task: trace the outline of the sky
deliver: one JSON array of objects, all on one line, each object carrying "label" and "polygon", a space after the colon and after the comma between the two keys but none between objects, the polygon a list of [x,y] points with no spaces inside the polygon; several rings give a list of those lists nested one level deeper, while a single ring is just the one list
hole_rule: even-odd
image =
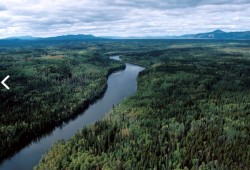
[{"label": "sky", "polygon": [[0,0],[0,38],[23,36],[46,37],[70,34],[92,34],[96,36],[119,36],[123,37],[134,36],[156,36],[179,35],[212,31],[216,29],[220,29],[224,31],[249,31],[250,25],[250,0],[132,0],[134,1],[126,0]]}]

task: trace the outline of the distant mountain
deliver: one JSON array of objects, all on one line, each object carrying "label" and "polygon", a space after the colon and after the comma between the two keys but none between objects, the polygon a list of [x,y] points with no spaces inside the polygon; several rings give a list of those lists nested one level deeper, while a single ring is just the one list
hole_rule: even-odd
[{"label": "distant mountain", "polygon": [[174,38],[192,39],[235,39],[233,40],[242,39],[250,39],[250,31],[240,32],[225,32],[221,30],[216,30],[212,32],[203,33],[193,34],[178,36]]},{"label": "distant mountain", "polygon": [[126,37],[112,36],[104,36],[101,38],[112,39],[173,39],[173,37],[171,36],[132,36]]},{"label": "distant mountain", "polygon": [[66,35],[54,37],[44,38],[42,39],[51,40],[83,40],[98,39],[103,39],[99,37],[96,37],[90,34],[88,35],[79,34],[77,35]]},{"label": "distant mountain", "polygon": [[3,40],[33,40],[40,39],[38,37],[26,36],[22,36],[18,37],[12,37],[6,38]]},{"label": "distant mountain", "polygon": [[65,35],[53,37],[44,38],[28,36],[14,37],[7,38],[1,40],[31,40],[58,41],[66,41],[71,40],[69,41],[78,40],[87,40],[106,39],[222,39],[241,40],[250,40],[250,31],[240,32],[225,32],[219,29],[214,31],[205,33],[191,34],[184,35],[178,36],[137,36],[125,37],[113,36],[109,36],[97,37],[90,34],[88,35],[81,34],[75,35]]},{"label": "distant mountain", "polygon": [[87,35],[79,34],[77,35],[65,35],[53,37],[42,38],[40,37],[25,36],[15,37],[11,37],[3,39],[1,40],[44,40],[55,41],[59,41],[64,40],[62,41],[69,40],[82,40],[99,39],[103,39],[103,38],[92,36],[94,35]]},{"label": "distant mountain", "polygon": [[211,32],[194,34],[190,34],[178,36],[142,36],[124,37],[107,37],[105,38],[116,39],[224,39],[239,40],[241,39],[250,40],[250,31],[240,32],[225,32],[219,29]]}]

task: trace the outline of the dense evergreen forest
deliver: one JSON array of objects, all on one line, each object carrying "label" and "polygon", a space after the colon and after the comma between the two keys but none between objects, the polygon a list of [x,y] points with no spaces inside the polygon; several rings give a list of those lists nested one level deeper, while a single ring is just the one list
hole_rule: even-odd
[{"label": "dense evergreen forest", "polygon": [[10,75],[10,79],[6,82],[10,86],[10,90],[5,89],[1,84],[0,97],[0,160],[12,154],[33,139],[50,130],[55,126],[61,124],[63,121],[73,117],[78,113],[83,111],[89,104],[102,95],[107,85],[107,76],[114,71],[126,67],[123,63],[117,61],[111,60],[98,51],[98,46],[90,42],[73,43],[67,42],[55,42],[52,44],[48,42],[30,42],[25,44],[20,43],[3,46],[0,49],[0,75],[1,81],[5,76]]},{"label": "dense evergreen forest", "polygon": [[36,169],[230,169],[247,170],[250,166],[250,49],[250,43],[246,41],[230,42],[198,40],[194,41],[189,40],[185,41],[157,41],[151,40],[103,42],[105,51],[110,51],[114,53],[119,53],[124,61],[145,66],[145,70],[140,73],[138,80],[138,92],[115,107],[104,119],[83,129],[68,141],[58,141],[42,159]]}]

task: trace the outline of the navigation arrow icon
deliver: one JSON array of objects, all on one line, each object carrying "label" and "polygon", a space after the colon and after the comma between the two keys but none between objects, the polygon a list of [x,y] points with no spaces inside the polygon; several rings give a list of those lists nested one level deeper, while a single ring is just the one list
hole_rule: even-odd
[{"label": "navigation arrow icon", "polygon": [[1,83],[5,88],[9,90],[10,89],[5,83],[6,80],[7,82],[7,79],[11,76],[7,75],[1,82]]}]

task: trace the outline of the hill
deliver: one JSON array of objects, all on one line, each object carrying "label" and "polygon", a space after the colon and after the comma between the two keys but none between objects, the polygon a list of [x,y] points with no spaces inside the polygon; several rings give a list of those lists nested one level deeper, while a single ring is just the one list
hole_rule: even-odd
[{"label": "hill", "polygon": [[167,36],[169,35],[163,36],[137,36],[119,37],[115,37],[109,36],[111,37],[106,37],[104,38],[115,39],[220,39],[225,40],[223,39],[238,40],[250,40],[250,31],[240,32],[225,32],[221,30],[218,29],[211,32],[202,33],[194,34],[189,34],[178,36]]},{"label": "hill", "polygon": [[81,34],[77,34],[79,35],[66,35],[53,37],[45,38],[43,39],[50,40],[82,40],[97,39],[102,39],[102,38],[91,35],[92,34],[87,35]]},{"label": "hill", "polygon": [[221,39],[240,40],[250,40],[250,31],[238,32],[225,32],[221,30],[218,29],[211,32],[200,33],[196,34],[189,34],[178,36],[130,36],[126,37],[112,36],[107,36],[97,37],[93,35],[90,34],[86,35],[82,34],[72,35],[66,35],[51,37],[43,38],[39,37],[25,36],[15,37],[11,37],[4,39],[0,39],[0,41],[21,40],[27,41],[34,40],[54,41],[83,40],[90,40],[109,39]]},{"label": "hill", "polygon": [[11,37],[3,39],[0,39],[1,41],[20,40],[26,40],[24,41],[33,40],[64,40],[62,41],[67,40],[81,40],[98,39],[102,39],[102,38],[91,35],[92,34],[87,35],[81,34],[77,34],[79,35],[65,35],[52,37],[48,37],[44,38],[40,37],[24,36],[16,37]]},{"label": "hill", "polygon": [[225,32],[221,30],[216,30],[212,32],[203,33],[193,34],[178,36],[174,38],[192,39],[230,39],[234,40],[241,39],[250,39],[250,31],[240,32]]}]

